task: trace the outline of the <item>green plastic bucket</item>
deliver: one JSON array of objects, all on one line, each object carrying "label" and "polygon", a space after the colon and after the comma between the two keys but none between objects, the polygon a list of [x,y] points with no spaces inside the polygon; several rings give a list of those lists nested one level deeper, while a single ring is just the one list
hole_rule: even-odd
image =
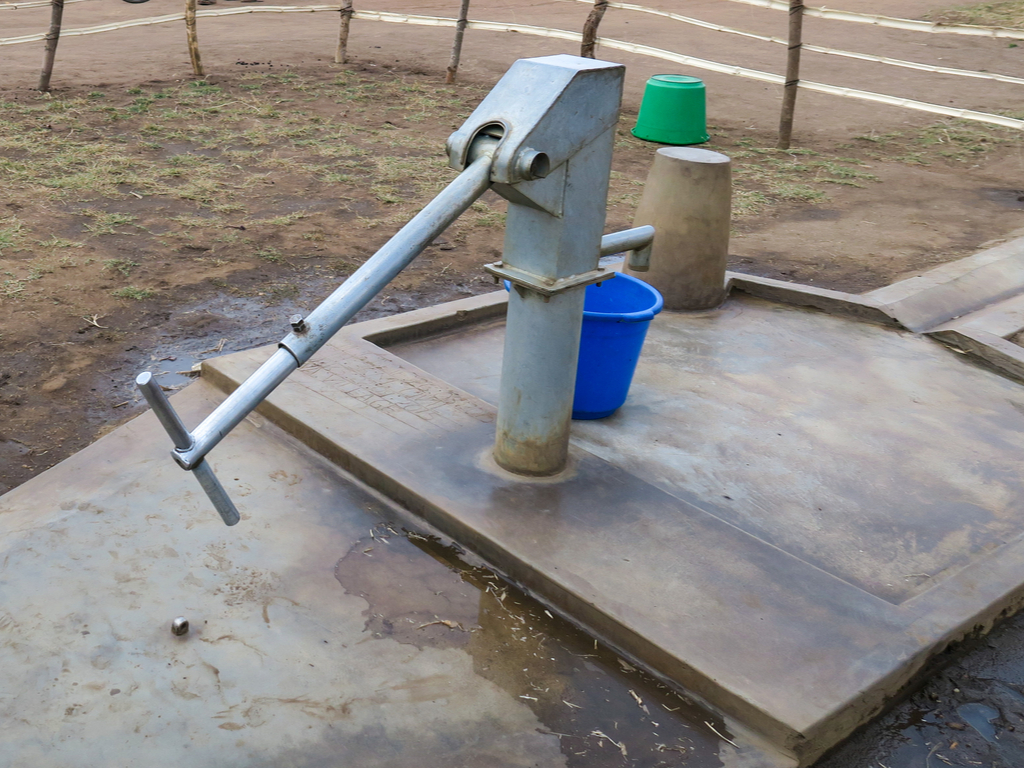
[{"label": "green plastic bucket", "polygon": [[709,140],[706,128],[706,96],[704,82],[697,78],[683,75],[663,74],[654,76],[647,82],[636,126],[631,133],[638,138],[650,141],[674,145],[686,145],[703,143]]}]

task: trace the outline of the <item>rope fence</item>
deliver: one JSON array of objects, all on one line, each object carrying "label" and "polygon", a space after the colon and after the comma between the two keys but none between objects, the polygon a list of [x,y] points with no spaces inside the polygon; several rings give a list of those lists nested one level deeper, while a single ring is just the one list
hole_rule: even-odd
[{"label": "rope fence", "polygon": [[[880,15],[834,10],[822,7],[806,7],[804,11],[805,15],[824,19],[869,24],[880,27],[920,32],[1016,39],[1024,39],[1024,31],[1012,28],[956,24],[892,17]],[[728,0],[735,2],[757,7],[775,10],[789,10],[789,4],[780,0]],[[590,0],[578,0],[583,3]]]},{"label": "rope fence", "polygon": [[[802,50],[900,67],[938,74],[968,77],[1018,84],[1024,84],[1024,79],[1002,74],[960,69],[926,64],[870,54],[848,51],[803,43]],[[731,34],[770,43],[788,45],[787,39],[736,29],[666,11],[659,10],[633,4],[612,2],[607,2],[608,7],[663,17],[686,24],[714,31]],[[575,0],[579,2],[590,3],[594,0]],[[1024,40],[1024,31],[1020,36]],[[803,13],[807,13],[806,6]]]},{"label": "rope fence", "polygon": [[[671,13],[636,5],[598,0],[578,0],[602,7],[600,14],[590,16],[583,33],[532,25],[467,19],[469,0],[463,0],[459,18],[452,18],[374,11],[353,10],[352,0],[344,0],[342,5],[285,6],[251,6],[212,10],[195,10],[195,0],[186,0],[186,12],[65,30],[54,36],[53,31],[0,39],[0,46],[34,42],[46,40],[50,65],[58,36],[74,37],[131,28],[205,18],[261,13],[298,13],[331,12],[340,13],[341,23],[336,61],[344,62],[350,19],[457,29],[447,73],[448,82],[455,82],[464,31],[469,30],[523,34],[580,43],[592,49],[593,45],[672,62],[688,67],[779,85],[789,92],[788,107],[784,101],[779,147],[788,148],[787,115],[791,129],[796,88],[837,96],[1017,129],[1024,130],[1024,120],[978,111],[958,108],[800,79],[794,76],[792,22],[790,40],[785,40],[732,29]],[[653,14],[719,31],[734,33],[773,43],[786,43],[790,49],[790,61],[786,76],[700,58],[646,45],[597,36],[597,26],[605,7]],[[987,78],[1022,85],[1024,78],[939,67],[801,44],[797,24],[796,67],[800,48],[938,73]],[[193,27],[189,39],[194,71],[197,76],[202,76],[202,66],[198,59],[198,46]],[[87,0],[37,0],[31,3],[19,3],[20,7],[58,6]],[[776,0],[735,0],[751,4],[775,7],[783,4]],[[801,0],[792,0],[791,6],[806,14],[813,9],[803,7]],[[41,81],[41,90],[48,89],[48,74],[45,84]]]},{"label": "rope fence", "polygon": [[[41,7],[47,7],[51,5],[51,0],[32,0],[31,2],[13,3],[0,3],[0,10],[14,10]],[[64,0],[64,5],[88,1],[90,0]]]}]

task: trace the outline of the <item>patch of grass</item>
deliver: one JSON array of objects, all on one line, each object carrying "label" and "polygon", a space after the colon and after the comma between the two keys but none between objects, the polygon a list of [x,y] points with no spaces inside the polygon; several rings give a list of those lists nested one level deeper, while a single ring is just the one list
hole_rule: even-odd
[{"label": "patch of grass", "polygon": [[470,210],[462,216],[472,226],[479,227],[504,226],[507,216],[505,212],[493,207],[482,201],[478,200],[472,204]]},{"label": "patch of grass", "polygon": [[209,218],[192,215],[180,215],[169,218],[187,229],[192,228],[208,226],[215,222]]},{"label": "patch of grass", "polygon": [[195,202],[205,206],[214,206],[221,195],[221,183],[214,178],[204,177],[194,178],[190,176],[188,182],[173,188],[175,194],[179,199]]},{"label": "patch of grass", "polygon": [[7,297],[14,297],[23,292],[25,288],[25,280],[13,279],[8,279],[0,283],[0,296]]},{"label": "patch of grass", "polygon": [[923,128],[918,135],[917,143],[925,147],[931,147],[937,150],[939,155],[958,162],[971,160],[988,151],[992,145],[1003,143],[1003,139],[986,128],[960,122],[950,122]]},{"label": "patch of grass", "polygon": [[269,304],[276,303],[287,300],[298,298],[299,294],[299,290],[296,285],[289,283],[277,283],[266,286],[264,290],[259,295],[263,297],[265,302]]},{"label": "patch of grass", "polygon": [[772,193],[781,199],[786,200],[808,202],[819,202],[827,198],[826,193],[814,189],[807,185],[782,182],[778,183],[773,186]]},{"label": "patch of grass", "polygon": [[318,176],[318,179],[326,183],[339,184],[353,184],[357,178],[350,174],[341,172],[331,171],[323,173]]},{"label": "patch of grass", "polygon": [[261,224],[273,226],[288,226],[298,221],[309,217],[309,213],[302,211],[299,211],[291,213],[252,222],[254,224]]},{"label": "patch of grass", "polygon": [[771,204],[771,200],[763,192],[752,190],[737,189],[733,191],[732,202],[732,209],[733,215],[738,217],[755,215],[763,210]]},{"label": "patch of grass", "polygon": [[239,231],[229,231],[218,234],[214,239],[217,242],[232,244],[240,243],[247,244],[251,244],[251,239],[244,237]]},{"label": "patch of grass", "polygon": [[221,88],[204,80],[200,80],[198,81],[192,81],[187,84],[186,88],[191,91],[199,93],[203,95],[218,94],[222,92]]},{"label": "patch of grass", "polygon": [[328,266],[335,273],[341,275],[345,275],[353,273],[358,267],[359,265],[346,258],[340,257],[331,261]]},{"label": "patch of grass", "polygon": [[24,226],[22,222],[16,218],[10,218],[5,220],[0,221],[0,255],[4,255],[5,250],[14,250],[21,246],[24,238]]},{"label": "patch of grass", "polygon": [[378,184],[371,186],[370,190],[377,200],[385,204],[393,204],[405,202],[405,198],[397,191],[392,187]]},{"label": "patch of grass", "polygon": [[877,177],[861,168],[862,162],[853,158],[826,158],[819,151],[805,150],[780,150],[773,148],[756,146],[752,140],[742,139],[736,143],[743,148],[731,153],[734,160],[734,214],[738,217],[756,215],[773,204],[785,202],[818,203],[828,198],[827,194],[813,184],[833,184],[851,186],[862,186],[859,180],[878,181]]},{"label": "patch of grass", "polygon": [[86,215],[92,218],[92,222],[85,225],[86,230],[95,235],[117,234],[117,227],[131,224],[137,219],[134,215],[115,213],[108,213],[88,210],[82,212]]},{"label": "patch of grass", "polygon": [[275,264],[279,264],[285,261],[284,257],[278,249],[271,247],[264,248],[256,249],[256,256],[261,259]]},{"label": "patch of grass", "polygon": [[1024,4],[1019,0],[1005,0],[1001,2],[989,2],[954,7],[931,11],[925,14],[923,18],[932,21],[948,24],[964,24],[1018,28],[1024,27]]},{"label": "patch of grass", "polygon": [[111,295],[116,298],[139,301],[151,298],[155,295],[154,291],[148,289],[140,288],[133,286],[127,286],[113,291]]},{"label": "patch of grass", "polygon": [[28,281],[38,280],[47,274],[52,274],[54,270],[53,267],[48,264],[34,264],[30,269],[29,273],[25,279]]},{"label": "patch of grass", "polygon": [[970,121],[950,119],[912,131],[897,131],[884,134],[859,135],[854,139],[862,146],[875,147],[880,151],[873,159],[896,161],[914,165],[926,165],[936,161],[956,164],[977,163],[991,152],[1006,144],[1020,144],[1020,133],[1017,129],[999,127]]},{"label": "patch of grass", "polygon": [[127,111],[134,114],[141,114],[149,111],[150,107],[154,102],[154,99],[144,97],[135,99],[132,104],[128,106]]},{"label": "patch of grass", "polygon": [[104,268],[110,270],[119,272],[126,278],[130,276],[132,270],[140,265],[139,263],[128,259],[119,258],[117,259],[104,260]]},{"label": "patch of grass", "polygon": [[809,167],[816,170],[816,181],[833,184],[857,187],[863,187],[862,181],[878,182],[879,178],[875,175],[855,166],[860,164],[857,160],[837,158],[836,160],[813,161],[808,163]]}]

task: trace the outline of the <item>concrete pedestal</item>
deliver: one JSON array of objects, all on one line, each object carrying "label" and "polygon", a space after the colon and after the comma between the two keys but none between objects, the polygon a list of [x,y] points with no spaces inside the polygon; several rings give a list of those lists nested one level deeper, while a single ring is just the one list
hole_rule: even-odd
[{"label": "concrete pedestal", "polygon": [[667,310],[703,310],[718,306],[725,299],[725,275],[728,253],[731,207],[731,163],[727,156],[710,150],[677,147],[658,149],[634,222],[634,226],[653,225],[656,229],[650,271],[639,273],[624,269],[654,286],[662,293]]}]

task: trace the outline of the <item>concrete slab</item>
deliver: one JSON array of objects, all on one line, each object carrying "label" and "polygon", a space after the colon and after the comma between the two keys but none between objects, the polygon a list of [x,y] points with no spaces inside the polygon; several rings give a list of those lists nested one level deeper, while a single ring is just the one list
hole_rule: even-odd
[{"label": "concrete slab", "polygon": [[[719,716],[693,707],[633,672],[623,672],[615,655],[543,612],[542,607],[420,540],[404,537],[388,520],[401,519],[399,510],[257,415],[245,421],[211,459],[242,510],[242,523],[228,530],[212,512],[194,480],[169,462],[166,435],[149,413],[0,499],[0,764],[13,767],[148,765],[251,766],[608,766],[621,764],[620,750],[592,732],[613,733],[635,758],[652,762],[667,754],[689,757],[688,766],[727,766],[738,751],[712,732],[732,733]],[[193,422],[223,399],[223,393],[200,381],[173,399],[186,421]],[[168,624],[178,614],[191,620],[190,634],[174,638]],[[631,693],[658,712],[655,729]]]},{"label": "concrete slab", "polygon": [[982,251],[969,257],[942,265],[926,272],[867,293],[864,297],[881,304],[885,310],[906,327],[917,332],[923,332],[956,318],[976,311],[992,303],[1012,297],[1024,291],[1024,239],[1017,230],[1015,238]]},{"label": "concrete slab", "polygon": [[1024,383],[1024,348],[1019,344],[983,329],[961,327],[954,325],[928,332],[928,336],[936,339],[959,351],[985,363],[1009,377]]},{"label": "concrete slab", "polygon": [[[394,498],[617,647],[759,732],[804,765],[878,711],[949,643],[990,626],[999,614],[1019,608],[1024,580],[1024,489],[1016,458],[1024,447],[1024,394],[1016,383],[969,364],[926,338],[867,323],[737,296],[719,310],[684,316],[664,313],[655,322],[630,401],[619,414],[603,423],[576,424],[573,468],[562,478],[531,482],[504,473],[489,462],[502,325],[485,320],[500,308],[500,294],[350,328],[270,397],[261,412],[318,451]],[[230,390],[260,363],[268,351],[252,351],[208,362],[205,375]],[[401,345],[402,334],[423,337],[417,327],[456,326],[461,313],[479,321],[440,337]],[[386,351],[365,338],[392,343]]]},{"label": "concrete slab", "polygon": [[[609,420],[574,422],[574,442],[587,450],[838,577],[890,602],[900,603],[968,564],[965,550],[987,551],[1019,531],[1020,521],[1010,509],[1024,498],[1024,483],[1015,479],[1017,459],[1007,448],[1024,449],[1024,390],[991,376],[995,389],[984,399],[960,360],[926,339],[740,297],[721,310],[701,315],[667,314],[652,326],[628,403]],[[391,346],[388,351],[495,405],[497,401],[504,325],[496,320],[456,335]]]},{"label": "concrete slab", "polygon": [[962,329],[974,331],[981,331],[1003,338],[1012,336],[1024,328],[1024,292],[993,304],[988,305],[977,311],[964,315],[930,330],[932,334],[951,329]]}]

